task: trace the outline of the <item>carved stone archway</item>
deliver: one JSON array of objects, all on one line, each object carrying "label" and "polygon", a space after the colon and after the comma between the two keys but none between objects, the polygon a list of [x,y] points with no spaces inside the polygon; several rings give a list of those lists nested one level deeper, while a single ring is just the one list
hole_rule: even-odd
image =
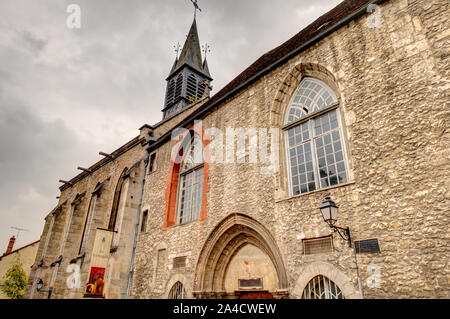
[{"label": "carved stone archway", "polygon": [[275,240],[268,230],[260,223],[251,217],[241,214],[236,213],[229,216],[219,223],[212,232],[206,241],[198,259],[196,270],[194,286],[194,295],[198,298],[226,298],[227,294],[224,288],[225,275],[229,264],[238,251],[244,246],[249,244],[255,246],[265,253],[270,259],[275,269],[278,280],[278,288],[276,292],[276,298],[287,297],[288,283],[287,275],[282,256],[279,250]]}]

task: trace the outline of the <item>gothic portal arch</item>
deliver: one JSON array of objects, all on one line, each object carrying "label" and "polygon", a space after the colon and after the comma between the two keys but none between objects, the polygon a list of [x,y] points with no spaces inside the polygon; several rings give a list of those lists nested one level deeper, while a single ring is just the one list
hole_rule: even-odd
[{"label": "gothic portal arch", "polygon": [[[197,263],[194,286],[194,295],[198,298],[233,298],[234,291],[230,291],[230,287],[226,285],[230,275],[230,270],[236,262],[236,258],[247,265],[253,260],[245,261],[245,254],[243,259],[242,252],[246,249],[256,252],[258,256],[257,262],[261,262],[261,267],[273,272],[269,277],[274,278],[271,285],[261,286],[261,291],[268,291],[276,297],[286,297],[288,286],[288,280],[283,258],[274,238],[264,226],[253,218],[243,214],[235,213],[227,217],[218,224],[207,239],[201,252]],[[254,279],[249,272],[250,278],[243,279]],[[235,277],[236,284],[239,277]],[[266,289],[269,286],[272,288]]]}]

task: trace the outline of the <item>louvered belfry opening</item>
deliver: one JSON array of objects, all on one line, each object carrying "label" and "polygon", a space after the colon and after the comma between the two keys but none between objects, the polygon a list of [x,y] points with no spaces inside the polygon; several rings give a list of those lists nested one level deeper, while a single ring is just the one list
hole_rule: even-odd
[{"label": "louvered belfry opening", "polygon": [[207,88],[212,80],[206,58],[202,61],[202,56],[198,34],[196,21],[194,20],[180,55],[175,61],[167,79],[167,85],[165,105],[163,110],[164,114],[164,119],[176,114],[180,111],[202,99],[208,91]]},{"label": "louvered belfry opening", "polygon": [[176,86],[174,98],[174,99],[175,104],[180,97],[181,97],[183,88],[183,74],[179,74],[176,81]]},{"label": "louvered belfry opening", "polygon": [[174,79],[172,79],[169,84],[167,91],[166,104],[166,106],[173,104],[173,103],[175,99],[175,83],[176,83]]}]

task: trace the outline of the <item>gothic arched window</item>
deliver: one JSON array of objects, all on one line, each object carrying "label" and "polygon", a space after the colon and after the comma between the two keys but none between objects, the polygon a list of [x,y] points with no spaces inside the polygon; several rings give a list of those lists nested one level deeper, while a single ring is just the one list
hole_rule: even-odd
[{"label": "gothic arched window", "polygon": [[85,220],[80,247],[79,251],[79,255],[81,255],[85,253],[86,245],[87,241],[88,241],[95,213],[97,201],[99,194],[97,191],[101,186],[101,185],[102,184],[98,183],[92,195],[89,205],[87,215]]},{"label": "gothic arched window", "polygon": [[335,283],[325,276],[320,275],[313,278],[308,284],[305,288],[302,295],[302,299],[345,299],[345,297],[340,289]]},{"label": "gothic arched window", "polygon": [[169,292],[168,299],[186,299],[187,295],[186,296],[186,292],[181,282],[176,282]]},{"label": "gothic arched window", "polygon": [[197,135],[194,135],[189,142],[181,151],[185,150],[182,160],[179,175],[178,206],[177,213],[177,223],[182,224],[199,219],[202,208],[203,196],[204,163],[202,139]]},{"label": "gothic arched window", "polygon": [[122,191],[124,181],[124,177],[129,169],[125,168],[118,181],[114,195],[114,199],[111,213],[109,222],[108,229],[114,231],[116,226],[117,218]]},{"label": "gothic arched window", "polygon": [[305,77],[301,82],[291,101],[286,113],[284,130],[287,149],[287,162],[290,191],[293,196],[344,183],[348,181],[348,171],[342,127],[339,110],[339,103],[336,95],[328,85],[316,78]]}]

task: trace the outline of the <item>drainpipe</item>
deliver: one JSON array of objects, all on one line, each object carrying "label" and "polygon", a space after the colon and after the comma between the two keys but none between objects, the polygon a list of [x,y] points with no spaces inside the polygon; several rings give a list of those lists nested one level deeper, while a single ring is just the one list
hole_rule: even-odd
[{"label": "drainpipe", "polygon": [[358,286],[361,300],[362,299],[364,299],[364,296],[362,282],[360,276],[359,268],[357,259],[356,246],[354,243],[354,253],[356,268],[357,272],[357,276]]},{"label": "drainpipe", "polygon": [[144,170],[144,174],[142,182],[141,193],[138,208],[137,215],[137,219],[135,231],[135,232],[132,255],[129,272],[127,287],[126,299],[128,299],[130,294],[132,277],[133,277],[134,269],[135,254],[136,250],[138,235],[139,233],[140,217],[142,209],[142,204],[145,184],[146,180],[147,170],[149,162],[149,158],[150,154],[148,149],[147,152],[144,162],[145,163]]}]

